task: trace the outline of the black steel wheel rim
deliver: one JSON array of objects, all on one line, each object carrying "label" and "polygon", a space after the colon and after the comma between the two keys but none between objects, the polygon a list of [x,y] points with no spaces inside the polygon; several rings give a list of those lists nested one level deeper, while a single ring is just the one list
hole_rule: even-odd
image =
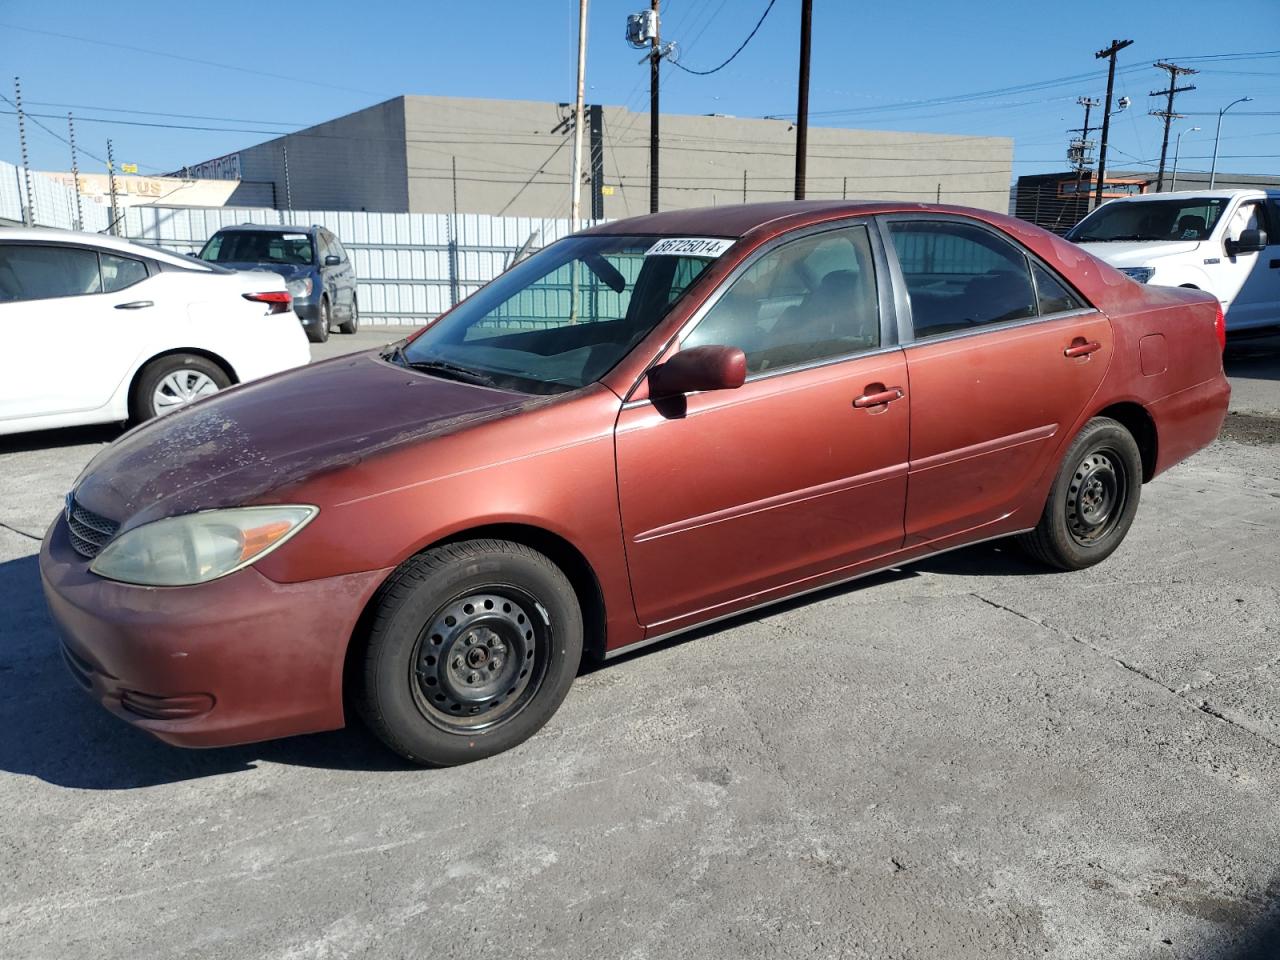
[{"label": "black steel wheel rim", "polygon": [[1124,512],[1128,497],[1128,475],[1124,460],[1117,452],[1109,448],[1099,448],[1086,454],[1077,465],[1069,484],[1066,502],[1066,519],[1069,533],[1078,544],[1085,546],[1096,546],[1115,530]]},{"label": "black steel wheel rim", "polygon": [[535,697],[545,677],[551,645],[551,622],[545,608],[526,592],[511,586],[493,586],[468,591],[437,608],[416,640],[410,662],[410,683],[418,709],[428,721],[450,732],[470,733],[489,729],[510,720]]}]

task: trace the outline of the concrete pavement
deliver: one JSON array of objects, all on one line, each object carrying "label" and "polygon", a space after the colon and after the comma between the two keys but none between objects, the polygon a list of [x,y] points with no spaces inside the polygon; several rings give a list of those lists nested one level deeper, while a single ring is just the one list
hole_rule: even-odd
[{"label": "concrete pavement", "polygon": [[[358,729],[230,750],[186,753],[147,739],[90,703],[65,673],[39,592],[34,541],[84,462],[113,432],[99,429],[0,441],[0,736],[0,956],[18,958],[627,957],[857,958],[1258,960],[1280,956],[1276,906],[1280,807],[1280,447],[1268,440],[1223,440],[1148,486],[1127,543],[1104,565],[1077,574],[1046,573],[1001,544],[976,547],[719,625],[585,673],[547,729],[514,752],[442,772],[407,769]],[[334,339],[317,353],[389,339],[375,331]]]}]

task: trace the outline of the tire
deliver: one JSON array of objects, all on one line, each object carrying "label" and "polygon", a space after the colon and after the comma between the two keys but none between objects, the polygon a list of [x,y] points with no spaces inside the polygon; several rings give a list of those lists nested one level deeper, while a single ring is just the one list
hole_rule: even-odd
[{"label": "tire", "polygon": [[578,671],[583,649],[583,623],[576,594],[566,575],[549,559],[522,544],[486,539],[439,546],[411,559],[389,578],[375,597],[369,629],[354,690],[357,712],[386,745],[407,759],[427,766],[450,766],[487,757],[517,746],[542,727],[562,703]]},{"label": "tire", "polygon": [[327,296],[323,296],[320,303],[320,310],[319,321],[314,328],[307,330],[308,339],[314,343],[325,343],[330,337],[332,316]]},{"label": "tire", "polygon": [[139,423],[178,409],[230,386],[231,378],[219,365],[202,356],[184,353],[161,356],[151,361],[143,367],[135,381],[130,398],[130,415],[133,422]]},{"label": "tire", "polygon": [[1139,504],[1143,472],[1140,452],[1134,439],[1121,423],[1103,416],[1090,420],[1070,444],[1050,491],[1042,516],[1035,529],[1017,538],[1027,554],[1045,564],[1065,570],[1080,570],[1098,563],[1117,549],[1131,526]]},{"label": "tire", "polygon": [[358,302],[353,294],[351,309],[351,315],[349,320],[343,323],[338,325],[338,331],[343,334],[354,334],[358,332],[359,325]]}]

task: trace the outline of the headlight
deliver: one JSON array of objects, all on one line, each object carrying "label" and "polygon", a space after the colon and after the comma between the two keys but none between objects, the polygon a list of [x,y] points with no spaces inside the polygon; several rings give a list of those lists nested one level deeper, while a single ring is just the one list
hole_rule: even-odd
[{"label": "headlight", "polygon": [[1150,267],[1120,267],[1120,272],[1140,283],[1147,283],[1154,274],[1154,268]]},{"label": "headlight", "polygon": [[294,299],[303,299],[311,295],[313,287],[312,279],[308,277],[298,279],[287,281],[287,287],[288,291]]},{"label": "headlight", "polygon": [[305,505],[283,505],[214,510],[158,520],[130,530],[108,545],[91,564],[90,571],[107,579],[146,586],[179,586],[207,582],[237,571],[270,553],[299,531],[319,512],[317,507]]}]

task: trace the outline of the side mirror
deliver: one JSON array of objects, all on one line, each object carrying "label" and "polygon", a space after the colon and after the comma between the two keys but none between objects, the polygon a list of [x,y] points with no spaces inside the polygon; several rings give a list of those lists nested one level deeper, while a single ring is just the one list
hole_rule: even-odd
[{"label": "side mirror", "polygon": [[1225,243],[1225,248],[1228,255],[1232,257],[1242,253],[1251,253],[1263,250],[1268,244],[1268,238],[1265,231],[1257,229],[1247,229],[1242,231],[1238,239],[1233,240],[1228,238]]},{"label": "side mirror", "polygon": [[651,369],[648,375],[650,396],[656,398],[687,394],[692,392],[739,388],[744,382],[746,374],[746,356],[740,348],[718,345],[706,345],[679,351],[670,360]]},{"label": "side mirror", "polygon": [[335,255],[331,254],[324,257],[324,266],[339,266],[342,262],[341,258]]}]

